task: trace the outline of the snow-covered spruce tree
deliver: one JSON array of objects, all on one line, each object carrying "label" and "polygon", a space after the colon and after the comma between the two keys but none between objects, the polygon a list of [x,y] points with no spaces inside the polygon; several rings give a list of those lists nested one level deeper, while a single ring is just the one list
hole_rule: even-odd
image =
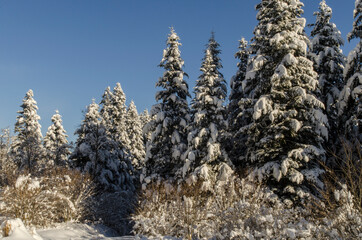
[{"label": "snow-covered spruce tree", "polygon": [[182,165],[181,156],[187,148],[187,132],[186,128],[189,121],[189,109],[187,99],[190,95],[188,89],[188,85],[184,79],[184,75],[188,76],[183,70],[184,61],[181,59],[179,47],[182,43],[179,43],[179,38],[172,27],[168,37],[167,46],[163,53],[163,57],[159,66],[165,69],[163,76],[157,81],[156,86],[163,89],[156,93],[155,98],[159,103],[152,106],[151,115],[156,117],[151,120],[149,129],[153,129],[151,139],[147,144],[147,148],[145,161],[146,167],[146,176],[155,175],[166,179],[174,177],[176,172]]},{"label": "snow-covered spruce tree", "polygon": [[253,121],[248,130],[249,138],[247,143],[248,149],[247,162],[254,169],[250,175],[251,178],[261,181],[265,180],[268,185],[277,192],[290,200],[301,199],[307,196],[316,187],[324,187],[318,176],[323,172],[319,165],[319,161],[325,160],[325,152],[322,145],[328,137],[327,118],[323,113],[324,104],[316,98],[315,93],[318,88],[317,75],[313,69],[313,63],[306,58],[308,39],[304,33],[305,19],[300,17],[303,12],[302,8],[303,4],[298,0],[263,0],[257,6],[259,23],[254,31],[255,35],[252,47],[256,54],[254,66],[257,69],[249,69],[249,82],[257,85],[251,97],[257,100],[254,106]]},{"label": "snow-covered spruce tree", "polygon": [[151,117],[147,109],[146,109],[139,115],[142,126],[144,126],[151,121]]},{"label": "snow-covered spruce tree", "polygon": [[347,139],[352,141],[357,140],[362,144],[362,72],[362,9],[362,0],[356,0],[355,4],[353,29],[348,35],[348,40],[359,39],[356,47],[349,53],[346,66],[344,70],[345,85],[339,97],[338,115],[340,116],[340,127]]},{"label": "snow-covered spruce tree", "polygon": [[46,157],[45,161],[47,166],[52,166],[56,165],[59,166],[63,166],[68,165],[68,158],[71,152],[70,150],[70,146],[68,142],[66,132],[63,127],[62,122],[61,116],[58,110],[56,110],[56,114],[52,116],[51,120],[53,124],[49,127],[45,137],[44,138],[44,145],[46,152]]},{"label": "snow-covered spruce tree", "polygon": [[134,190],[133,179],[133,168],[131,162],[122,151],[118,149],[117,143],[108,135],[106,129],[102,123],[99,111],[99,106],[94,102],[88,106],[85,118],[80,126],[75,132],[78,136],[75,149],[70,158],[74,161],[74,165],[83,171],[88,172],[99,185],[109,190],[116,190],[120,189],[127,190]]},{"label": "snow-covered spruce tree", "polygon": [[247,48],[248,43],[243,37],[239,42],[239,49],[235,56],[239,61],[237,64],[238,69],[236,75],[233,76],[230,83],[231,92],[229,97],[228,114],[228,133],[230,137],[230,141],[227,147],[228,148],[228,154],[235,166],[239,166],[243,165],[241,160],[244,158],[244,154],[246,154],[246,148],[245,143],[248,136],[239,130],[249,123],[245,121],[245,116],[243,113],[243,108],[239,106],[240,100],[244,99],[245,97],[243,86],[243,81],[245,81],[246,74],[248,61],[250,55]]},{"label": "snow-covered spruce tree", "polygon": [[207,182],[214,179],[207,179],[217,174],[223,175],[224,170],[229,170],[232,165],[222,143],[222,134],[227,125],[224,103],[227,94],[226,87],[226,83],[220,71],[222,67],[221,61],[219,57],[219,45],[215,40],[213,33],[206,48],[201,69],[202,73],[197,81],[195,89],[195,97],[192,101],[192,108],[193,118],[189,128],[187,157],[182,170],[183,177],[187,179],[191,176],[196,176],[196,178]]},{"label": "snow-covered spruce tree", "polygon": [[108,86],[104,92],[102,96],[102,99],[100,103],[101,107],[100,113],[103,125],[104,125],[107,130],[108,133],[110,133],[113,128],[113,117],[112,119],[113,113],[113,107],[112,102],[113,98],[113,94],[109,86]]},{"label": "snow-covered spruce tree", "polygon": [[126,101],[126,97],[120,84],[121,83],[117,83],[113,90],[113,94],[111,100],[112,107],[111,113],[112,125],[109,130],[112,138],[118,143],[118,148],[123,150],[128,154],[130,149],[126,146],[130,146],[130,143],[127,132],[126,120],[127,110]]},{"label": "snow-covered spruce tree", "polygon": [[143,132],[144,145],[145,144],[149,141],[150,141],[152,132],[151,133],[151,129],[149,127],[149,123],[150,123],[152,118],[151,117],[147,109],[146,109],[139,115]]},{"label": "snow-covered spruce tree", "polygon": [[32,90],[28,90],[21,106],[22,110],[18,111],[18,115],[17,120],[15,126],[15,134],[14,140],[12,144],[11,151],[15,161],[20,169],[25,169],[31,172],[35,172],[35,167],[38,163],[42,161],[45,153],[42,143],[42,139],[41,126],[39,123],[40,118],[37,112],[38,107],[36,102],[33,97],[34,95]]},{"label": "snow-covered spruce tree", "polygon": [[141,169],[144,165],[145,151],[145,147],[143,139],[142,124],[135,105],[133,101],[130,102],[127,112],[126,121],[127,131],[130,143],[131,144],[127,147],[129,148],[131,161],[134,167],[138,169]]},{"label": "snow-covered spruce tree", "polygon": [[328,118],[330,127],[329,128],[329,139],[330,147],[334,145],[338,140],[339,136],[337,121],[338,122],[337,108],[336,104],[341,90],[342,90],[344,84],[343,73],[345,58],[342,52],[341,47],[344,43],[340,33],[335,24],[330,22],[332,15],[332,9],[326,4],[325,0],[322,0],[319,6],[319,11],[314,13],[316,17],[316,23],[309,25],[314,27],[310,34],[312,38],[309,50],[309,57],[313,62],[315,70],[319,75],[320,100],[325,104],[325,112]]}]

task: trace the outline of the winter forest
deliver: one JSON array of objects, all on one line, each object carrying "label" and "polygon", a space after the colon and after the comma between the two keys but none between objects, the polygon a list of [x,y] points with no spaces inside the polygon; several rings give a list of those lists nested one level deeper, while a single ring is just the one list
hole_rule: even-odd
[{"label": "winter forest", "polygon": [[305,32],[306,22],[303,16],[303,3],[299,0],[261,0],[256,6],[258,24],[255,26],[251,40],[241,39],[235,57],[238,61],[228,94],[220,55],[222,48],[217,41],[217,33],[212,32],[207,43],[194,89],[189,89],[188,79],[180,49],[181,41],[175,29],[171,27],[159,66],[164,74],[155,80],[158,90],[152,110],[139,113],[134,102],[126,105],[126,95],[120,83],[105,89],[100,102],[93,100],[86,108],[83,119],[76,131],[76,143],[70,142],[63,126],[61,112],[55,111],[46,135],[42,136],[35,93],[31,89],[26,93],[18,112],[13,133],[10,129],[3,129],[0,138],[0,234],[4,239],[50,239],[39,234],[46,229],[68,223],[106,226],[118,236],[133,236],[138,239],[362,239],[362,162],[361,153],[362,129],[362,0],[356,0],[348,40],[358,39],[356,47],[345,57],[340,47],[344,45],[343,36],[331,19],[333,10],[322,0],[315,14],[315,23],[308,25],[312,30],[309,37]]}]

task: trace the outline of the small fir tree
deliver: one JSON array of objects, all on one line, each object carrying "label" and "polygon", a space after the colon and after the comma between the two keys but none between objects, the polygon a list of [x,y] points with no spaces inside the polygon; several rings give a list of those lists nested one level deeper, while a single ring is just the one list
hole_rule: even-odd
[{"label": "small fir tree", "polygon": [[181,45],[180,40],[173,28],[171,28],[171,32],[168,37],[167,46],[163,53],[163,57],[159,66],[165,69],[163,76],[157,81],[156,86],[163,89],[156,93],[156,99],[159,103],[152,106],[151,115],[155,118],[151,121],[149,129],[153,129],[151,139],[147,144],[147,149],[145,162],[146,166],[145,170],[147,176],[155,175],[164,178],[170,178],[174,177],[177,170],[182,164],[181,156],[187,148],[187,133],[186,128],[189,121],[189,111],[187,99],[190,95],[188,91],[188,85],[184,79],[184,75],[188,76],[183,70],[184,61],[181,59],[179,47]]},{"label": "small fir tree", "polygon": [[151,140],[151,136],[152,132],[150,128],[151,123],[150,125],[152,119],[147,109],[146,109],[139,115],[140,119],[142,128],[144,143],[145,144],[149,141]]},{"label": "small fir tree", "polygon": [[235,56],[239,61],[237,64],[238,69],[236,75],[233,76],[230,83],[231,92],[229,97],[228,114],[228,131],[230,138],[228,154],[235,166],[243,166],[243,157],[246,152],[246,148],[245,143],[247,138],[247,134],[244,134],[240,129],[250,122],[245,122],[245,116],[246,118],[241,100],[245,98],[243,84],[245,81],[248,61],[250,55],[248,49],[247,50],[248,43],[243,37],[239,42],[239,49]]},{"label": "small fir tree", "polygon": [[360,39],[356,47],[349,53],[344,73],[345,83],[344,87],[339,97],[338,114],[340,118],[340,128],[348,140],[352,141],[357,140],[362,144],[362,72],[362,23],[362,0],[356,0],[355,4],[353,29],[348,35],[348,41],[355,39]]},{"label": "small fir tree", "polygon": [[336,103],[337,103],[340,92],[342,90],[344,82],[343,75],[344,64],[345,58],[340,47],[344,44],[340,31],[337,29],[336,25],[330,22],[332,15],[332,9],[326,4],[325,0],[322,0],[319,6],[319,11],[314,13],[316,17],[316,23],[309,25],[314,27],[311,33],[312,38],[309,51],[309,57],[313,62],[315,71],[319,74],[320,99],[325,104],[325,112],[328,118],[330,127],[329,128],[329,142],[332,147],[338,140],[339,135],[338,132],[338,119]]},{"label": "small fir tree", "polygon": [[61,116],[58,110],[56,110],[56,114],[52,116],[51,120],[53,124],[49,127],[45,137],[44,138],[44,146],[46,150],[46,157],[47,163],[51,166],[55,165],[59,166],[63,166],[68,165],[68,158],[70,154],[70,146],[68,142],[66,132],[63,127],[62,122]]},{"label": "small fir tree", "polygon": [[133,168],[131,163],[122,150],[118,149],[117,143],[108,135],[106,129],[102,123],[99,111],[99,106],[94,102],[88,106],[86,114],[81,126],[75,131],[78,136],[75,149],[70,158],[74,161],[74,165],[84,171],[89,173],[100,186],[109,190],[117,190],[121,189],[126,190],[134,190],[133,179]]},{"label": "small fir tree", "polygon": [[215,40],[213,33],[206,48],[201,68],[202,74],[197,81],[195,89],[195,97],[192,102],[193,121],[189,125],[190,132],[188,136],[188,146],[186,162],[182,170],[183,177],[195,176],[204,181],[209,181],[215,174],[211,173],[219,173],[220,169],[230,169],[231,163],[229,159],[222,143],[222,134],[226,127],[225,110],[224,103],[226,96],[226,84],[222,74],[219,70],[222,68],[221,61],[218,55],[220,54],[219,45]]},{"label": "small fir tree", "polygon": [[137,168],[137,169],[141,169],[144,165],[145,152],[145,148],[143,138],[142,128],[142,124],[140,119],[135,105],[133,101],[131,101],[127,111],[127,116],[126,121],[127,131],[129,138],[130,144],[128,148],[130,152],[130,156],[133,166]]},{"label": "small fir tree", "polygon": [[44,149],[42,143],[42,139],[41,126],[39,123],[40,118],[36,111],[38,110],[37,103],[33,97],[34,95],[32,90],[28,90],[21,106],[22,110],[18,111],[19,117],[18,115],[17,120],[15,126],[15,137],[12,146],[11,151],[15,161],[20,168],[29,170],[30,172],[34,172],[36,164],[43,160],[44,154]]},{"label": "small fir tree", "polygon": [[254,32],[252,48],[256,55],[247,75],[251,84],[256,86],[250,93],[249,98],[256,100],[253,113],[253,121],[248,128],[249,137],[247,144],[248,149],[247,162],[254,169],[251,175],[254,179],[263,180],[278,193],[291,200],[302,199],[309,195],[314,186],[324,187],[319,177],[322,172],[318,161],[325,161],[325,151],[322,145],[328,137],[327,119],[322,110],[325,105],[315,97],[318,86],[317,74],[313,71],[313,63],[306,58],[308,39],[304,33],[305,19],[301,18],[303,4],[298,0],[264,0],[257,6],[258,12],[257,18],[259,22]]}]

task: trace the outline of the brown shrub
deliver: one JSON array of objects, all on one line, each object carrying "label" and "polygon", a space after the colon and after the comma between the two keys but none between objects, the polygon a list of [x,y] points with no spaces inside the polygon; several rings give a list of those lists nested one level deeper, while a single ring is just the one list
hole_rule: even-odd
[{"label": "brown shrub", "polygon": [[1,206],[2,213],[6,216],[16,218],[20,218],[26,225],[43,226],[47,226],[55,223],[67,221],[80,221],[87,213],[87,201],[93,194],[93,184],[90,178],[76,170],[71,170],[64,168],[56,168],[56,169],[46,172],[41,176],[33,177],[30,174],[26,175],[20,175],[14,183],[4,188],[0,196],[0,201],[4,202]]}]

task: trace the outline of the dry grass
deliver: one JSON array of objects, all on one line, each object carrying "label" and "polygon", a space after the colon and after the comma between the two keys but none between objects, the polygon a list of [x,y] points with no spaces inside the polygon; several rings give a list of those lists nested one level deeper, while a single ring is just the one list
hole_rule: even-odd
[{"label": "dry grass", "polygon": [[344,239],[355,239],[359,237],[359,233],[362,232],[362,227],[360,222],[362,218],[362,177],[361,173],[362,167],[362,163],[360,143],[358,141],[353,144],[350,142],[342,141],[342,150],[340,155],[332,154],[333,159],[337,163],[334,167],[330,167],[323,163],[320,164],[325,168],[325,173],[323,177],[324,189],[319,189],[320,199],[314,199],[305,206],[309,211],[312,218],[316,221],[322,222],[326,219],[332,219],[334,228],[338,230],[340,236]]},{"label": "dry grass", "polygon": [[[218,231],[218,226],[214,224],[222,217],[219,213],[226,211],[232,207],[238,200],[243,199],[239,178],[233,178],[230,182],[217,189],[216,184],[214,189],[205,191],[202,186],[204,183],[201,179],[190,185],[186,183],[180,184],[171,183],[167,181],[150,183],[140,197],[141,200],[140,205],[133,217],[136,221],[134,229],[136,233],[148,236],[170,236],[181,237],[185,239],[200,239],[201,236],[205,237],[205,233],[209,237],[213,237],[213,232]],[[146,221],[153,221],[144,224],[142,219],[149,219]]]},{"label": "dry grass", "polygon": [[[324,178],[325,188],[319,192],[325,205],[323,208],[327,208],[328,210],[332,210],[340,206],[340,202],[335,199],[335,191],[338,190],[345,186],[350,193],[352,194],[353,198],[354,207],[362,213],[362,164],[361,145],[357,140],[353,143],[345,141],[342,141],[342,149],[341,154],[338,155],[333,153],[332,155],[335,160],[338,164],[334,167],[330,167],[323,163],[321,163],[325,170]],[[323,215],[324,210],[319,213]]]}]

